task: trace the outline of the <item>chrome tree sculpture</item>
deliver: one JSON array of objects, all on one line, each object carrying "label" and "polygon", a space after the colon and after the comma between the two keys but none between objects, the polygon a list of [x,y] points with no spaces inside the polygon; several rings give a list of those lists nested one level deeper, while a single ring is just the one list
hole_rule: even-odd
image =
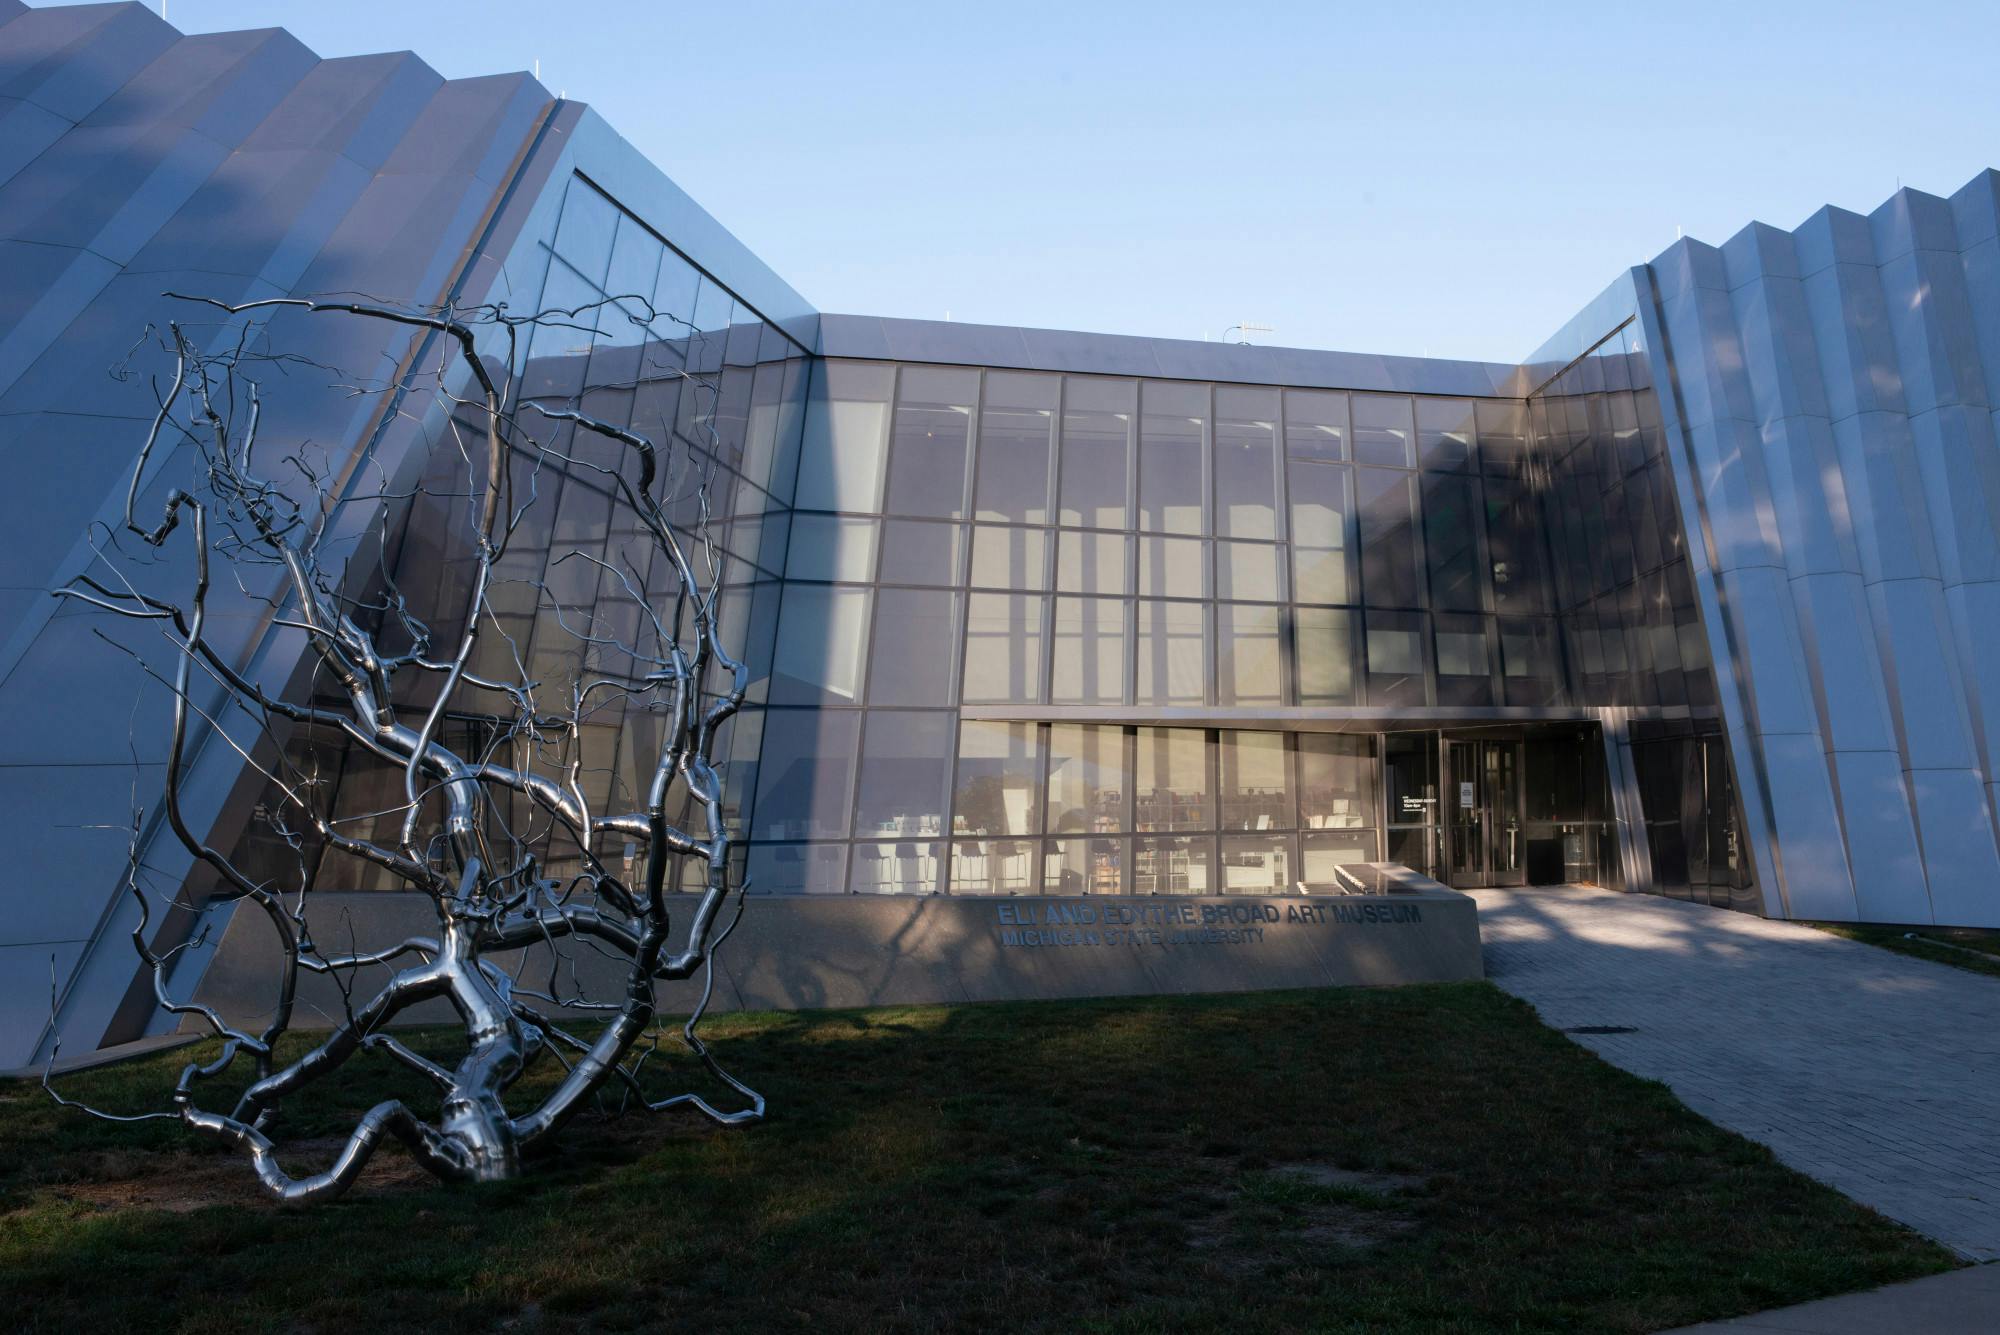
[{"label": "chrome tree sculpture", "polygon": [[[727,1126],[761,1119],[764,1099],[721,1069],[694,1032],[713,983],[706,971],[743,910],[716,757],[718,733],[743,701],[747,674],[718,634],[721,553],[709,533],[707,492],[715,455],[587,416],[576,399],[539,400],[522,393],[519,353],[530,331],[618,320],[695,332],[637,297],[521,317],[500,306],[411,310],[387,302],[274,300],[235,305],[177,296],[238,333],[233,347],[203,351],[181,321],[161,341],[174,366],[132,473],[122,526],[98,545],[112,571],[121,552],[190,544],[195,574],[184,600],[160,597],[121,575],[80,577],[56,595],[158,625],[173,650],[172,669],[147,669],[171,690],[173,709],[163,802],[171,833],[218,884],[214,893],[262,914],[281,946],[274,1006],[262,1028],[233,1023],[213,1007],[169,995],[171,951],[151,945],[136,826],[127,885],[141,912],[133,937],[159,1006],[219,1038],[220,1054],[182,1070],[167,1116],[247,1152],[264,1187],[288,1202],[333,1197],[349,1187],[386,1134],[442,1179],[494,1181],[519,1174],[523,1156],[599,1101],[659,1110],[684,1105]],[[434,358],[397,383],[349,390],[397,394],[395,411],[421,418],[427,394],[449,419],[433,449],[454,451],[465,482],[450,498],[463,519],[471,573],[462,604],[429,614],[457,630],[443,645],[383,567],[360,578],[329,554],[327,536],[342,506],[306,446],[261,435],[259,376],[285,372],[287,359],[257,347],[260,322],[279,312],[407,326],[433,336]],[[624,641],[583,609],[557,610],[580,643],[614,647],[628,671],[533,681],[511,640],[497,657],[520,669],[508,677],[473,670],[481,637],[505,635],[491,593],[544,468],[595,473],[630,514],[649,561],[574,551],[641,608],[651,636]],[[296,878],[255,876],[191,825],[183,804],[192,735],[204,728],[264,772],[273,794],[256,815],[283,846],[332,850],[380,869],[435,907],[435,933],[335,954],[315,940],[306,914],[319,863],[300,855]],[[296,1178],[280,1167],[275,1133],[280,1107],[364,1052],[404,1064],[437,1089],[434,1115],[395,1099],[366,1112],[326,1171]],[[320,688],[305,700],[281,698],[216,647],[209,632],[219,565],[273,610],[272,623],[302,637]],[[594,811],[579,777],[581,730],[608,698],[660,720],[660,739],[641,810]],[[284,743],[302,733],[326,736],[402,771],[399,837],[370,841],[328,808],[321,781]],[[722,1112],[695,1093],[648,1098],[638,1077],[660,1036],[654,984],[701,975],[703,989],[681,1037],[709,1071],[747,1100],[741,1111]],[[594,999],[558,979],[530,987],[495,958],[536,946],[564,955],[579,944],[616,959],[622,993]],[[465,1054],[447,1069],[384,1032],[408,1007],[443,999],[462,1022]],[[346,1012],[302,1057],[280,1061],[302,973],[337,982]],[[149,471],[172,456],[195,464],[152,523],[138,514]],[[576,875],[545,876],[531,832],[508,824],[523,809],[572,851]],[[508,1094],[536,1063],[554,1061],[564,1072],[527,1107],[509,1109]],[[482,748],[446,745],[446,719],[481,720]],[[251,1077],[239,1096],[206,1107],[205,1090],[240,1083],[243,1064]],[[602,1022],[595,1033],[565,1029],[557,1010]],[[601,839],[623,847],[623,876],[598,855]],[[358,999],[371,970],[394,967],[372,995]],[[386,490],[362,499],[386,514],[398,497]],[[675,893],[677,865],[698,893]],[[688,909],[676,936],[674,906]]]}]

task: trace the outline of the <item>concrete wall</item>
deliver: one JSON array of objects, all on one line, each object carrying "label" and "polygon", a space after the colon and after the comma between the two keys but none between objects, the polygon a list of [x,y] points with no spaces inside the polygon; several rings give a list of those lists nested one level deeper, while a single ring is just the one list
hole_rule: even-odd
[{"label": "concrete wall", "polygon": [[[1009,898],[858,896],[752,896],[739,925],[717,954],[712,1009],[789,1009],[1456,981],[1483,977],[1475,902],[1467,896],[1442,889],[1385,896]],[[280,954],[263,915],[238,913],[196,997],[235,1021],[258,1020],[271,1006]],[[397,941],[436,930],[430,902],[414,894],[327,894],[314,897],[308,917],[321,940]],[[623,992],[614,963],[586,947],[567,952],[563,963],[543,946],[506,962],[521,988],[614,997]],[[326,1027],[344,1015],[339,993],[322,978],[302,977],[296,1015],[299,1028]],[[699,980],[655,989],[664,1013],[686,1013],[699,997]],[[438,1023],[452,1018],[444,1002],[413,1007],[399,1023]],[[389,975],[376,969],[356,989],[365,997]]]}]

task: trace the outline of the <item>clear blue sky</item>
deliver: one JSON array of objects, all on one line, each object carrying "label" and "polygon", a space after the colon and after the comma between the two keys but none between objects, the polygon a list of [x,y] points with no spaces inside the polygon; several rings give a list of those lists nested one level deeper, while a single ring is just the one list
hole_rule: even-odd
[{"label": "clear blue sky", "polygon": [[1945,194],[2000,158],[2000,9],[1986,2],[1586,4],[1105,2],[870,3],[866,0],[168,0],[168,18],[189,32],[283,24],[324,55],[411,47],[450,77],[540,66],[547,85],[589,103],[822,310],[1203,338],[1245,319],[1276,327],[1258,342],[1513,361],[1533,349],[1622,271],[1687,234],[1719,243],[1753,218],[1793,228],[1824,202],[1868,211],[1902,184]]}]

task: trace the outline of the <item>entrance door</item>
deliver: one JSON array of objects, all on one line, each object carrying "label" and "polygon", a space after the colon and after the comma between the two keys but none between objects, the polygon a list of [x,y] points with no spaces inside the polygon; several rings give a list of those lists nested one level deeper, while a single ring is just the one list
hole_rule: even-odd
[{"label": "entrance door", "polygon": [[1448,882],[1457,887],[1516,886],[1526,884],[1522,740],[1448,739]]}]

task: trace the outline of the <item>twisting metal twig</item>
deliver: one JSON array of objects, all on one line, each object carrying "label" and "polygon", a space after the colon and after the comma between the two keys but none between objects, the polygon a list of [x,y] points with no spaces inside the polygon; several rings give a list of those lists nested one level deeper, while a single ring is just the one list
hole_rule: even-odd
[{"label": "twisting metal twig", "polygon": [[[330,1197],[348,1188],[386,1135],[442,1178],[488,1180],[516,1175],[524,1151],[553,1135],[611,1083],[653,1111],[686,1105],[723,1126],[760,1120],[765,1099],[722,1068],[695,1032],[712,998],[714,957],[744,913],[714,746],[744,698],[749,673],[724,647],[718,627],[721,558],[708,522],[718,441],[656,440],[561,403],[521,400],[515,359],[524,327],[579,321],[587,308],[519,317],[498,306],[415,310],[376,300],[277,299],[236,304],[182,296],[240,323],[219,352],[205,352],[178,322],[166,334],[174,371],[135,459],[120,526],[98,544],[107,564],[188,536],[195,574],[184,602],[142,590],[130,579],[80,576],[56,595],[159,627],[176,655],[172,673],[155,673],[173,699],[162,808],[174,837],[217,882],[210,897],[253,902],[276,933],[281,958],[268,1022],[252,1033],[208,1006],[174,998],[167,974],[178,950],[155,949],[135,815],[126,885],[139,910],[132,937],[160,1008],[220,1039],[220,1053],[181,1072],[169,1115],[246,1151],[266,1188],[285,1201]],[[262,314],[281,309],[403,326],[438,335],[439,359],[387,387],[336,374],[349,393],[407,393],[428,382],[444,408],[464,487],[332,491],[334,470],[300,446],[273,460],[255,368],[311,368],[315,362],[262,351]],[[537,497],[544,464],[574,479],[595,473],[653,551],[653,583],[583,549],[553,555],[639,607],[629,642],[529,580],[576,646],[577,676],[564,684],[533,680],[494,600],[496,588],[518,578],[509,550]],[[327,1171],[296,1178],[280,1167],[272,1132],[282,1105],[358,1054],[373,1052],[421,1075],[439,1097],[434,1117],[394,1100],[367,1112]],[[312,937],[307,910],[327,851],[369,865],[432,902],[436,931],[377,948],[327,954]],[[260,819],[294,863],[295,885],[260,876],[206,840],[182,804],[190,756],[213,736],[270,780]],[[299,700],[268,690],[211,639],[212,559],[222,561],[245,598],[267,605],[271,627],[304,637],[313,688]],[[418,609],[396,583],[390,514],[411,514],[432,498],[471,505],[466,578],[454,602]],[[706,1070],[749,1104],[726,1112],[692,1091],[654,1100],[641,1091],[635,1047],[655,1021],[655,985],[701,973],[703,987],[681,1037]],[[646,709],[662,726],[641,807],[628,813],[598,810],[585,783],[585,740],[610,708]],[[403,773],[403,800],[384,810],[338,813],[328,806],[326,768],[314,748],[329,741]],[[447,1067],[382,1032],[412,1005],[443,999],[460,1017],[466,1052]],[[333,980],[341,995],[341,1019],[300,1057],[280,1063],[302,972]],[[337,514],[358,504],[380,507],[367,526],[380,545],[367,569],[344,570],[330,555]],[[636,477],[553,448],[526,427],[529,420],[599,439],[636,461]],[[619,961],[623,988],[614,1000],[584,996],[568,947],[582,945]],[[678,938],[672,930],[668,887],[680,862],[700,869],[700,893]],[[502,957],[539,948],[555,956],[546,993],[522,989]],[[564,1068],[550,1091],[513,1110],[505,1098],[545,1052]],[[226,1110],[202,1105],[200,1091],[247,1056],[254,1078]],[[608,1017],[593,1037],[567,1033],[516,995]],[[640,875],[620,878],[597,857],[600,834],[645,845]],[[191,482],[169,490],[151,528],[138,517],[144,494],[174,462],[192,462]],[[695,487],[692,525],[675,522],[664,499],[684,448]],[[535,849],[551,839],[574,851],[579,873],[544,876]],[[617,299],[626,319],[688,327],[635,298]],[[590,656],[610,652],[634,665],[628,674],[592,675]],[[224,728],[234,715],[252,719],[259,739],[240,742]],[[371,995],[358,982],[371,969],[391,971]],[[379,820],[393,821],[395,837],[366,837]],[[276,575],[278,590],[260,589],[258,569]],[[469,708],[469,694],[505,709]]]}]

